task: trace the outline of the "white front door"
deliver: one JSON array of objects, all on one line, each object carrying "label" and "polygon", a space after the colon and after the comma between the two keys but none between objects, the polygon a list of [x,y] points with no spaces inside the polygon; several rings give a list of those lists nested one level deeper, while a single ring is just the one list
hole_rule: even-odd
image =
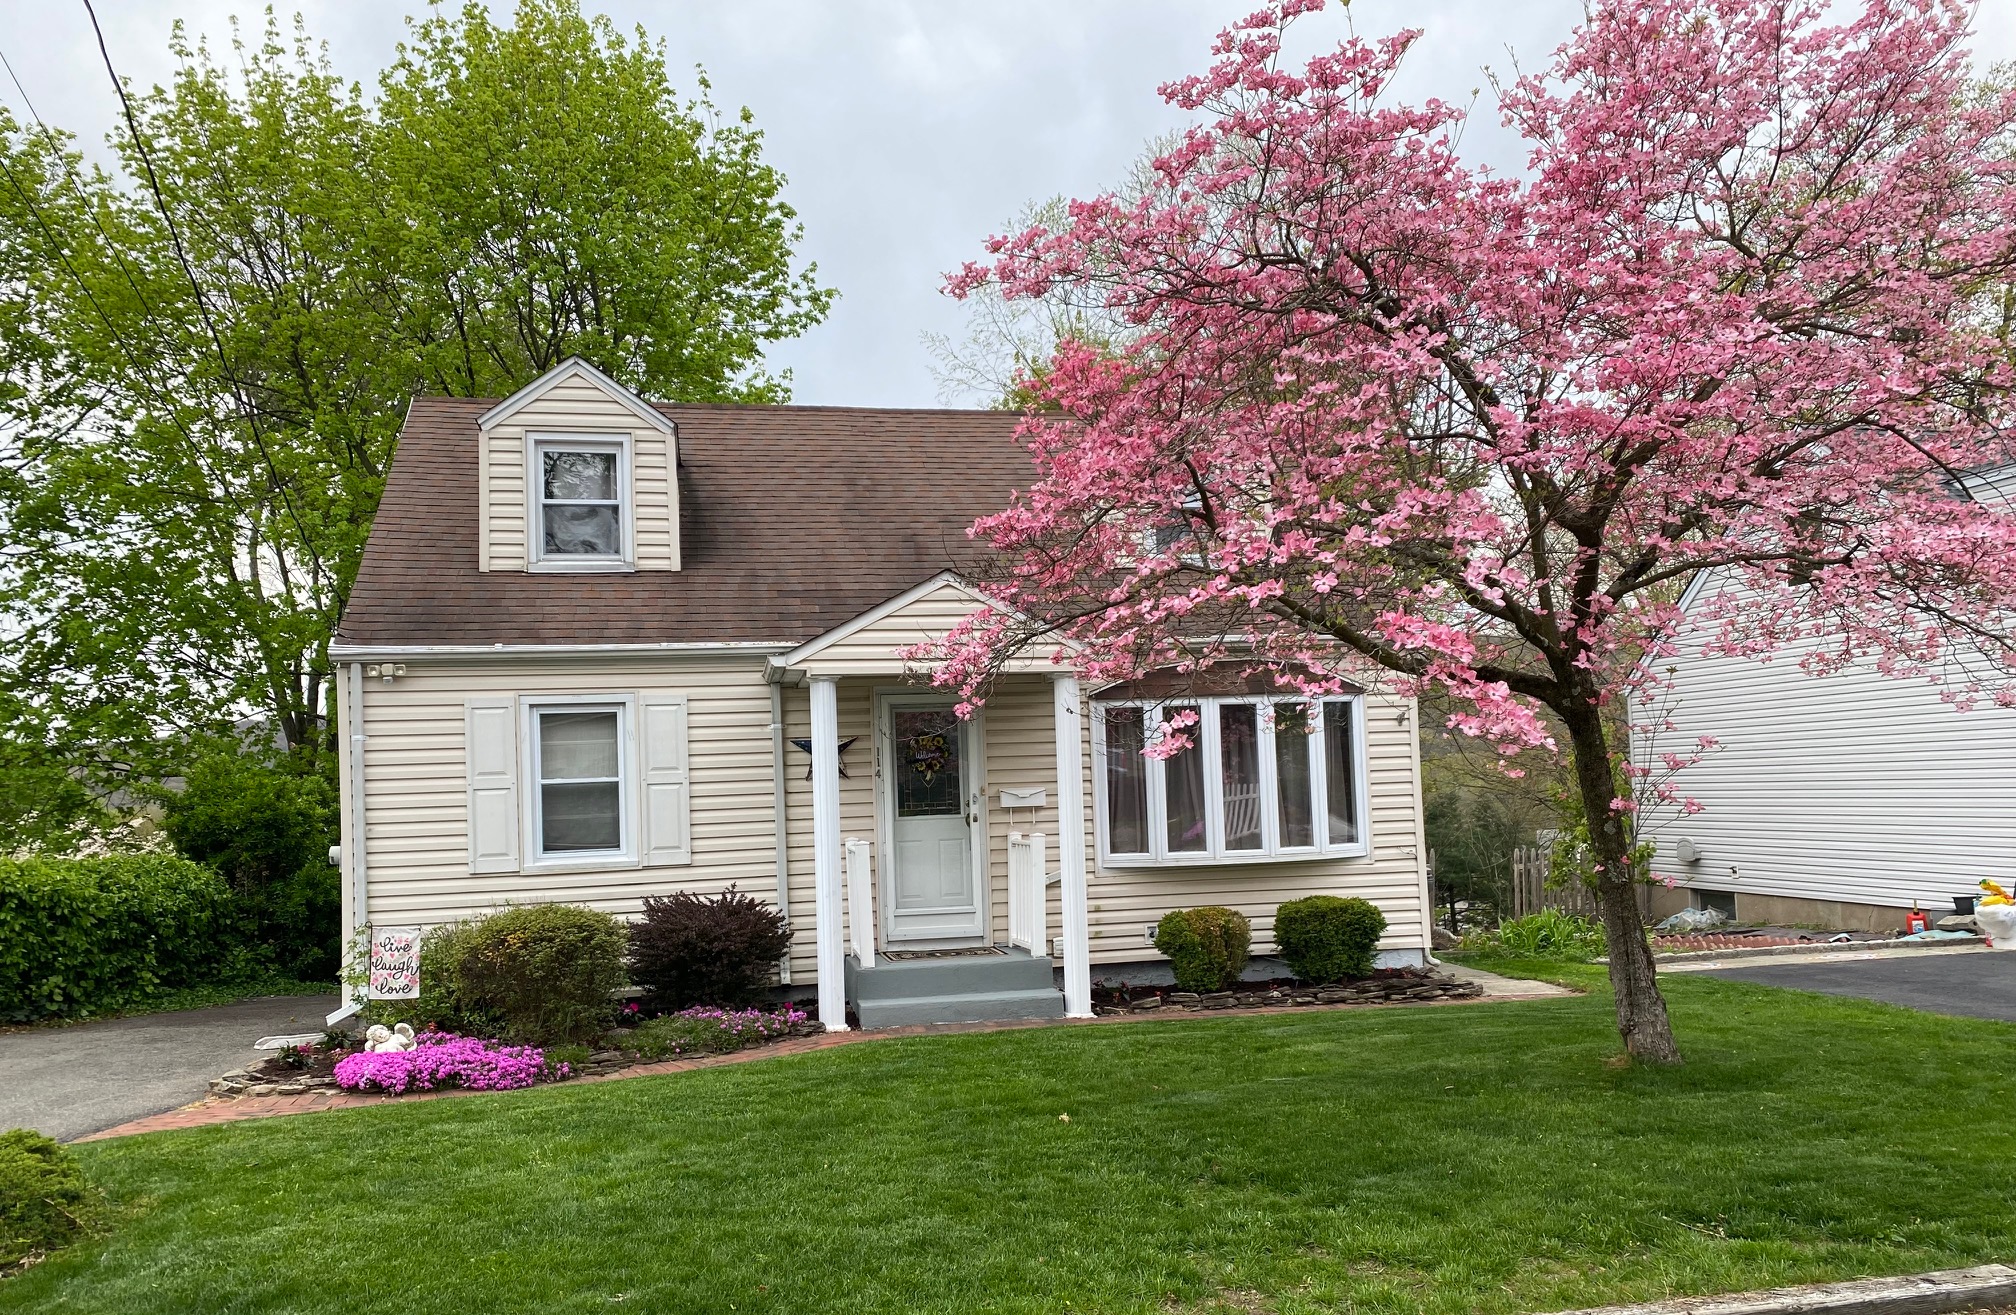
[{"label": "white front door", "polygon": [[975,870],[974,827],[980,802],[972,747],[977,738],[971,723],[961,723],[949,699],[893,697],[884,701],[880,782],[889,837],[884,896],[887,938],[893,944],[928,941],[975,941],[983,937],[983,901]]}]

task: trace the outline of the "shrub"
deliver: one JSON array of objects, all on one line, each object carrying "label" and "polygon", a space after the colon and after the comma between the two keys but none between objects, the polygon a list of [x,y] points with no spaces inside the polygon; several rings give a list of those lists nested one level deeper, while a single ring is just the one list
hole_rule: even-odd
[{"label": "shrub", "polygon": [[794,1024],[805,1021],[805,1013],[789,1006],[776,1012],[698,1007],[655,1018],[640,1025],[625,1045],[649,1059],[661,1059],[683,1054],[728,1052],[784,1036]]},{"label": "shrub", "polygon": [[1322,983],[1369,975],[1373,970],[1377,945],[1388,924],[1382,912],[1364,899],[1317,895],[1284,903],[1277,909],[1274,930],[1279,952],[1297,978],[1309,982]]},{"label": "shrub", "polygon": [[[345,1056],[336,1064],[334,1078],[346,1090],[401,1094],[409,1090],[431,1090],[449,1087],[493,1091],[516,1089],[531,1086],[545,1075],[545,1056],[538,1048],[505,1045],[481,1039],[429,1032],[420,1034],[413,1051],[361,1052]],[[560,1065],[557,1076],[569,1075],[564,1065]]]},{"label": "shrub", "polygon": [[[473,923],[464,942],[458,938],[448,986],[457,1004],[474,1013],[493,1013],[501,1019],[503,1038],[520,1043],[551,1044],[588,1041],[600,1036],[610,1023],[613,1007],[610,994],[625,984],[626,925],[613,915],[567,904],[540,904],[511,908]],[[429,968],[423,946],[421,969],[423,980]]]},{"label": "shrub", "polygon": [[[423,933],[420,942],[420,996],[409,1000],[373,1000],[364,1002],[359,1015],[361,1023],[391,1025],[404,1021],[418,1029],[470,1035],[497,1035],[505,1028],[501,1013],[464,994],[459,986],[461,962],[476,936],[479,922],[457,922],[436,925]],[[368,952],[365,939],[360,935],[346,976],[356,996],[361,997],[367,984]]]},{"label": "shrub", "polygon": [[1226,989],[1237,980],[1248,962],[1251,938],[1250,924],[1244,915],[1234,910],[1213,905],[1194,909],[1171,911],[1159,921],[1154,940],[1155,948],[1170,958],[1177,987],[1185,991],[1210,992]]},{"label": "shrub", "polygon": [[1500,957],[1531,958],[1585,962],[1606,953],[1607,941],[1601,924],[1588,918],[1554,909],[1546,909],[1525,917],[1504,922],[1496,931],[1464,937],[1462,948]]},{"label": "shrub", "polygon": [[784,914],[774,907],[731,888],[712,900],[689,892],[645,899],[642,918],[630,928],[630,957],[634,982],[647,990],[651,1006],[673,1010],[695,1005],[731,1006],[750,1003],[760,998],[777,963],[790,947],[790,932]]},{"label": "shrub", "polygon": [[100,1200],[67,1150],[49,1138],[23,1128],[0,1133],[0,1271],[79,1239],[93,1228]]},{"label": "shrub", "polygon": [[334,755],[325,754],[312,766],[231,747],[199,757],[186,771],[182,790],[162,794],[163,829],[179,854],[219,872],[234,893],[247,942],[263,947],[269,959],[307,981],[335,977],[340,930],[340,877],[327,862],[327,849],[337,841],[337,792],[333,777]]},{"label": "shrub", "polygon": [[0,1021],[19,1023],[50,1017],[80,1017],[110,1012],[147,1000],[162,991],[217,978],[240,964],[229,891],[214,871],[183,859],[162,855],[133,855],[80,859],[0,859]]}]

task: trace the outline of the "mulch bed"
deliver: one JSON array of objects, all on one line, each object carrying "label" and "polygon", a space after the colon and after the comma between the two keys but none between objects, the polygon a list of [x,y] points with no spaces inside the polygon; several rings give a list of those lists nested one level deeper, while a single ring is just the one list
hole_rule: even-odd
[{"label": "mulch bed", "polygon": [[[278,1054],[211,1080],[208,1088],[213,1095],[240,1097],[293,1096],[321,1090],[340,1090],[333,1075],[337,1063],[352,1050],[330,1050],[316,1045],[302,1066]],[[568,1079],[604,1075],[642,1064],[660,1062],[665,1056],[649,1057],[619,1046],[594,1050],[586,1062],[576,1066]],[[754,1041],[740,1048],[755,1049],[791,1037],[822,1034],[824,1029],[810,1017],[778,1035]],[[617,1040],[629,1034],[627,1029],[615,1029],[606,1040]],[[806,1003],[795,1005],[811,1013]]]},{"label": "mulch bed", "polygon": [[1163,1010],[1188,1012],[1358,1003],[1381,1004],[1481,997],[1483,986],[1428,969],[1404,968],[1379,970],[1370,977],[1320,986],[1290,978],[1240,983],[1237,990],[1211,993],[1184,992],[1171,987],[1131,986],[1125,983],[1093,987],[1094,1012],[1103,1015],[1131,1014]]}]

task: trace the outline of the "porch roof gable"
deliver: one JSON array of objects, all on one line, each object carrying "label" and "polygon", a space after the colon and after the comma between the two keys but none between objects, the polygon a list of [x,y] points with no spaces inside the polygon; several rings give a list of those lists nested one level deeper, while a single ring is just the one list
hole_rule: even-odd
[{"label": "porch roof gable", "polygon": [[[902,658],[899,650],[941,638],[963,619],[984,608],[1013,611],[949,569],[861,613],[791,651],[769,659],[773,678],[799,678],[812,676],[885,675],[928,669],[932,665]],[[1069,665],[1053,662],[1048,651],[1015,659],[1005,669],[1016,672],[1057,673],[1070,671]],[[1058,646],[1074,650],[1076,645],[1060,640]]]}]

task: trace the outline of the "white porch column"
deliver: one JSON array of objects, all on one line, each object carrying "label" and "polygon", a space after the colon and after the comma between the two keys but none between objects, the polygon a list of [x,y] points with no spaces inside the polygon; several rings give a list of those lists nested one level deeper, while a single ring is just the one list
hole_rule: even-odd
[{"label": "white porch column", "polygon": [[1081,714],[1078,683],[1074,675],[1053,676],[1059,821],[1058,854],[1060,866],[1060,897],[1064,950],[1065,1005],[1067,1017],[1088,1018],[1093,1016],[1090,993],[1087,873],[1086,868]]},{"label": "white porch column", "polygon": [[837,680],[832,677],[813,677],[810,681],[810,707],[813,789],[813,807],[819,1012],[825,1031],[848,1031],[845,1019],[844,954],[842,920],[843,882],[838,759],[837,708]]}]

